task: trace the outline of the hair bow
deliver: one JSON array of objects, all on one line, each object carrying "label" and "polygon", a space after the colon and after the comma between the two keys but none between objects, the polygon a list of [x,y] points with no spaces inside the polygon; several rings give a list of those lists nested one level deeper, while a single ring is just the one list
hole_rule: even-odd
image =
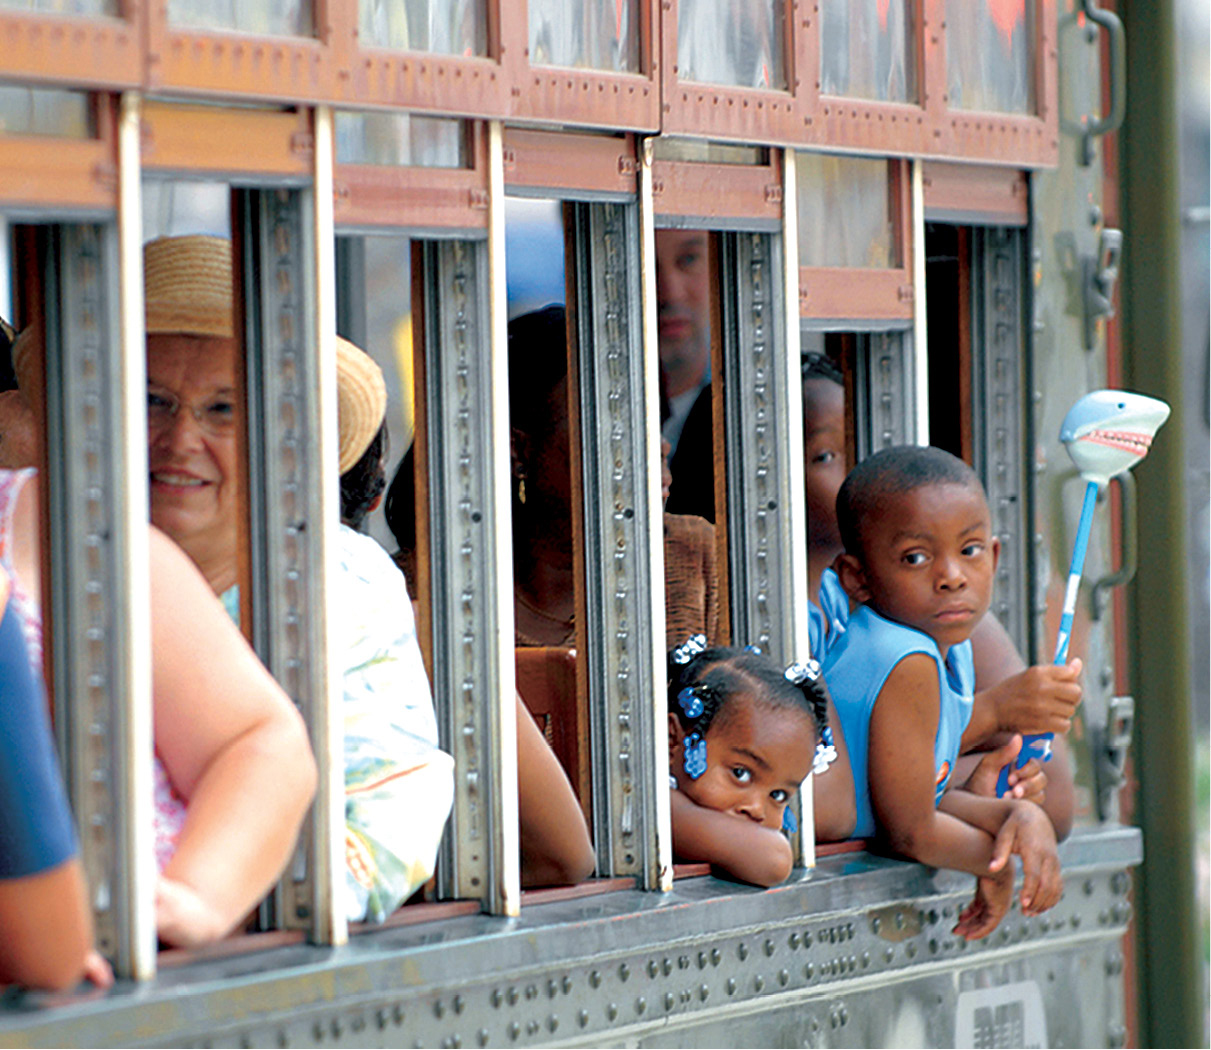
[{"label": "hair bow", "polygon": [[684,643],[673,650],[672,658],[675,663],[679,665],[687,664],[693,657],[706,650],[706,636],[700,633],[692,636]]},{"label": "hair bow", "polygon": [[814,683],[819,677],[821,672],[819,663],[813,659],[805,661],[796,661],[790,664],[785,670],[784,675],[787,680],[800,687],[805,683]]}]

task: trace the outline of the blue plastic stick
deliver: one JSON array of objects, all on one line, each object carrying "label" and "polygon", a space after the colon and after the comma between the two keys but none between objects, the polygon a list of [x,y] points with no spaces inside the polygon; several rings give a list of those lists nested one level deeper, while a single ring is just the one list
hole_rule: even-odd
[{"label": "blue plastic stick", "polygon": [[[1095,480],[1088,480],[1071,563],[1063,610],[1053,663],[1059,665],[1066,663],[1078,592],[1088,545],[1099,486]],[[1022,768],[1032,757],[1046,761],[1050,759],[1053,734],[1024,735],[1021,749],[1014,762],[1002,768],[998,779],[997,795],[1002,798],[1009,789],[1008,779],[1011,768]]]}]

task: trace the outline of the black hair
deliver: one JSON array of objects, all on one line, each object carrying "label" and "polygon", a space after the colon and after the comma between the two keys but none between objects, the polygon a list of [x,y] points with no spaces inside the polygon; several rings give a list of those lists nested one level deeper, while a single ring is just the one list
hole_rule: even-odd
[{"label": "black hair", "polygon": [[364,453],[356,463],[341,475],[340,482],[341,520],[351,528],[359,529],[372,506],[386,485],[383,463],[386,440],[386,423],[380,427]]},{"label": "black hair", "polygon": [[904,494],[928,485],[951,484],[973,488],[983,494],[983,488],[977,476],[970,466],[950,453],[932,446],[899,446],[881,450],[861,462],[849,473],[838,492],[836,504],[838,527],[846,552],[862,558],[862,529],[867,518],[890,496]]},{"label": "black hair", "polygon": [[801,376],[803,382],[816,379],[828,380],[840,386],[844,387],[844,376],[833,360],[825,354],[809,351],[801,354]]},{"label": "black hair", "polygon": [[387,491],[384,506],[384,516],[389,529],[394,537],[400,551],[414,551],[416,542],[415,440],[401,459]]},{"label": "black hair", "polygon": [[561,381],[568,373],[566,314],[563,305],[551,304],[543,308],[519,316],[508,323],[508,358],[510,426],[529,434],[544,433],[550,417],[550,399]]},{"label": "black hair", "polygon": [[[748,648],[715,647],[705,649],[690,656],[686,662],[680,662],[681,648],[670,651],[668,659],[668,705],[687,735],[695,731],[705,737],[713,724],[725,724],[728,717],[728,703],[732,697],[748,692],[758,703],[774,708],[799,710],[809,715],[816,724],[818,736],[823,740],[828,723],[827,709],[828,693],[823,678],[817,674],[813,680],[792,681],[771,657]],[[682,695],[690,689],[703,706],[700,713],[692,714],[683,706]]]}]

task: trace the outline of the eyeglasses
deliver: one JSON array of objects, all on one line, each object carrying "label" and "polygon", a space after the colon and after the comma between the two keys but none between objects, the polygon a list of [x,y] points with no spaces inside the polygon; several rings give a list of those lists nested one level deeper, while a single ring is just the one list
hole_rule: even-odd
[{"label": "eyeglasses", "polygon": [[181,408],[186,407],[200,427],[211,436],[227,436],[234,432],[237,416],[234,399],[222,394],[218,395],[198,406],[192,405],[183,406],[181,401],[172,393],[154,388],[147,391],[147,414],[149,428],[162,429],[171,425],[176,419]]}]

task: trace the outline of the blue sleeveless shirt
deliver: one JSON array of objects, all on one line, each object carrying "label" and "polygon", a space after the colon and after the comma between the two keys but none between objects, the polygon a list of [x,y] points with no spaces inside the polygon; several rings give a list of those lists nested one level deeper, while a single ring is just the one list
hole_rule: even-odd
[{"label": "blue sleeveless shirt", "polygon": [[934,747],[936,778],[935,805],[947,786],[959,752],[961,735],[971,716],[974,687],[974,665],[970,640],[951,647],[944,662],[933,639],[921,631],[887,620],[865,604],[852,612],[844,631],[837,634],[831,631],[822,662],[823,673],[839,714],[848,749],[855,786],[857,820],[853,836],[857,838],[874,836],[876,823],[871,804],[868,775],[868,744],[870,715],[888,675],[903,658],[916,652],[932,656],[938,669],[940,696],[939,718]]}]

